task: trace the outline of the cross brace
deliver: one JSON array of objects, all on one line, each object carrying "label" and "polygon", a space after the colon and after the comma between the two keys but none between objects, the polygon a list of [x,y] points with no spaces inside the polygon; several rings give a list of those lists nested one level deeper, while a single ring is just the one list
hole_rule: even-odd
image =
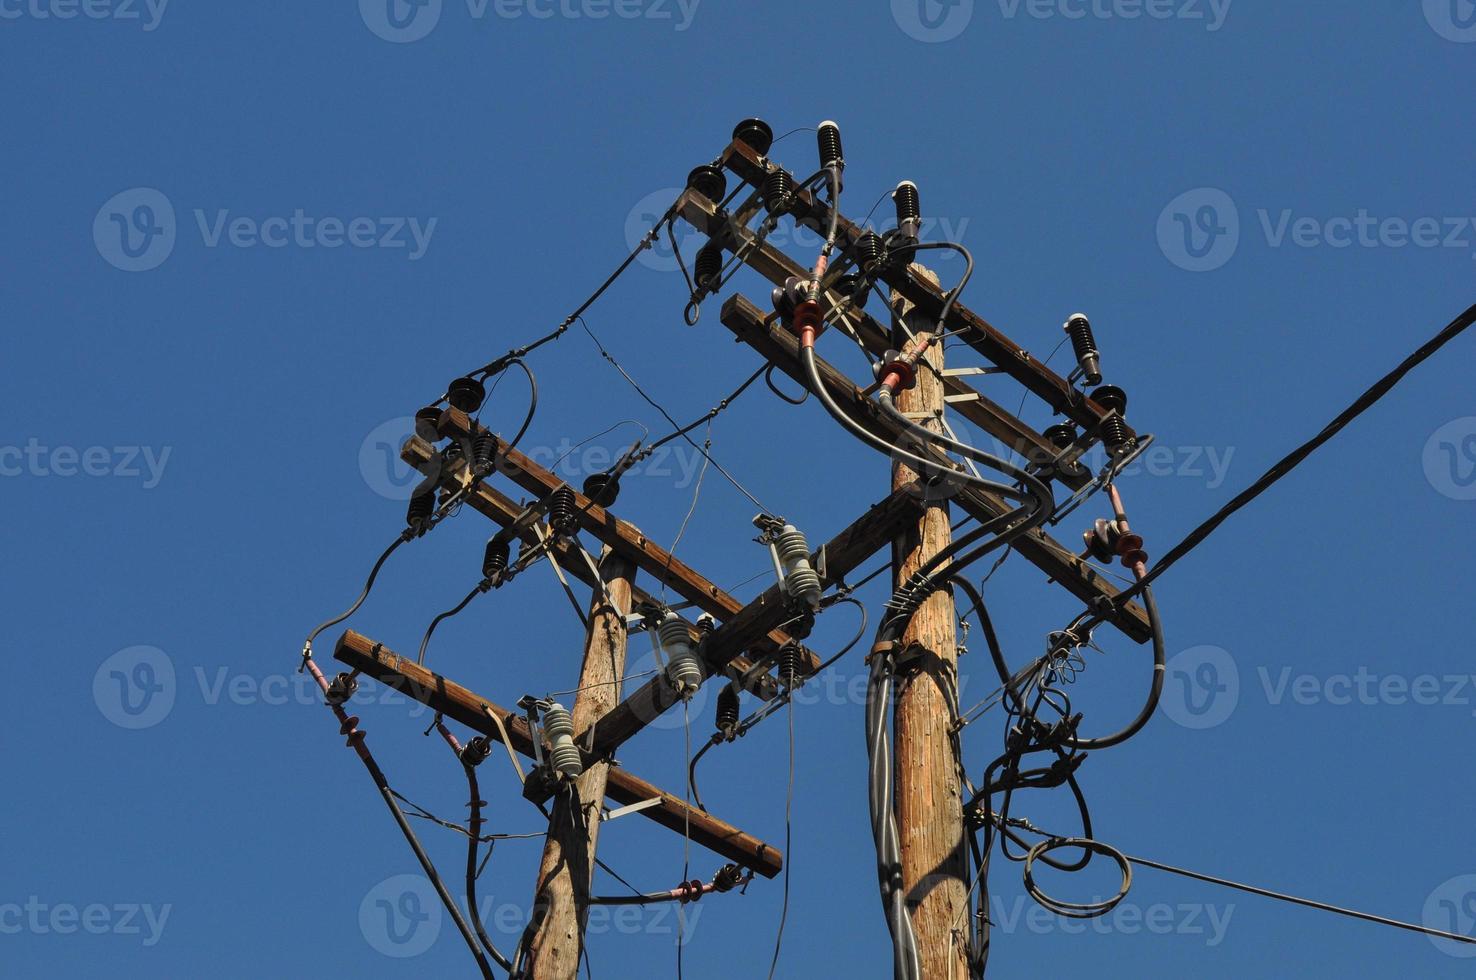
[{"label": "cross brace", "polygon": [[[523,717],[391,651],[367,637],[350,630],[341,635],[334,650],[335,659],[488,737],[502,742],[501,730],[487,714],[489,710],[501,718],[513,749],[526,756],[534,756],[533,738]],[[620,768],[610,768],[605,796],[623,806],[655,799],[661,801],[637,812],[671,830],[689,833],[691,841],[770,879],[783,868],[783,856],[778,850]]]}]

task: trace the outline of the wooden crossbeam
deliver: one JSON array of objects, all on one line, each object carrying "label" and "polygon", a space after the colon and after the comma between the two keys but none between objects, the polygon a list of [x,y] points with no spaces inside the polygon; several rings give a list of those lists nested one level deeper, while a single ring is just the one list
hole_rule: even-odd
[{"label": "wooden crossbeam", "polygon": [[[443,487],[454,488],[461,487],[464,461],[456,460],[450,466],[435,462],[435,449],[417,436],[412,436],[402,447],[401,458],[412,467],[425,474],[435,474]],[[467,497],[467,504],[502,527],[511,526],[524,511],[518,503],[483,480]],[[742,678],[748,691],[763,700],[771,700],[779,693],[779,685],[773,676],[765,672],[752,670],[753,662],[745,657],[738,657],[731,666],[731,674]],[[551,545],[562,569],[588,586],[595,587],[596,580],[590,568],[573,545],[561,540],[554,540]],[[631,588],[636,605],[647,603],[660,604],[658,599],[636,585]],[[538,537],[532,528],[524,528],[519,534],[520,540],[530,546],[538,543]],[[695,626],[684,619],[695,643],[698,637]]]},{"label": "wooden crossbeam", "polygon": [[[677,214],[699,231],[718,238],[750,267],[776,285],[782,285],[792,276],[807,278],[810,271],[768,241],[760,242],[757,235],[737,220],[720,212],[715,204],[693,189],[687,189],[677,203]],[[957,376],[945,376],[942,380],[949,403],[958,414],[1026,458],[1053,458],[1060,452],[1044,436]],[[868,351],[879,356],[894,348],[888,330],[863,310],[852,310],[851,317],[856,324],[857,336]],[[1054,477],[1074,490],[1089,483],[1090,473],[1079,465],[1061,471]],[[820,299],[822,306],[828,314],[834,305],[830,293]]]},{"label": "wooden crossbeam", "polygon": [[[513,749],[530,758],[534,754],[533,740],[524,717],[390,651],[369,638],[350,630],[341,635],[334,650],[335,659],[492,739],[502,741],[500,729],[486,713],[492,710],[502,721]],[[661,802],[638,812],[674,832],[687,833],[698,844],[765,877],[773,878],[783,868],[783,856],[778,850],[620,768],[610,768],[605,797],[623,806],[658,798]]]},{"label": "wooden crossbeam", "polygon": [[[823,571],[822,584],[828,588],[888,544],[907,524],[916,522],[921,497],[916,486],[898,490],[872,508],[812,555],[812,564]],[[710,671],[719,671],[758,638],[795,615],[776,583],[707,637],[702,649]],[[679,700],[663,677],[654,678],[593,725],[592,743],[586,743],[584,732],[575,738],[578,743],[591,745],[591,754],[602,757],[619,746]]]},{"label": "wooden crossbeam", "polygon": [[[638,527],[597,505],[574,489],[575,506],[580,526],[622,556],[682,597],[722,622],[739,612],[745,605],[647,537]],[[503,474],[526,491],[541,498],[567,484],[563,480],[494,434],[497,472]],[[443,437],[470,438],[487,431],[459,409],[448,408],[440,416],[437,429]],[[753,641],[754,659],[771,657],[793,638],[780,630],[772,630]],[[802,655],[813,666],[819,662],[806,649]]]},{"label": "wooden crossbeam", "polygon": [[[765,316],[753,303],[737,293],[723,304],[721,320],[738,338],[808,389],[809,379],[801,361],[797,337],[782,326],[766,322]],[[1089,604],[1101,598],[1115,598],[1120,590],[1071,551],[1037,528],[1017,538],[1013,548],[1082,600]],[[817,366],[827,389],[843,410],[860,425],[894,445],[910,445],[916,440],[905,438],[902,427],[887,415],[848,377],[817,356]],[[981,522],[1014,510],[1013,506],[995,495],[967,487],[956,498],[962,508]],[[1140,644],[1152,638],[1145,610],[1135,603],[1115,611],[1109,622]],[[924,447],[944,465],[950,465],[942,455]]]},{"label": "wooden crossbeam", "polygon": [[[1088,429],[1094,428],[1107,413],[1106,409],[1079,393],[1061,377],[969,308],[958,302],[952,308],[945,328],[959,332],[960,339],[1050,405],[1052,409]],[[924,316],[936,317],[947,297],[942,287],[916,275],[903,263],[883,271],[881,278],[917,307]],[[769,161],[745,143],[735,140],[724,151],[720,161],[748,184],[759,188],[769,170]],[[791,214],[798,220],[816,220],[829,215],[829,209],[807,190],[797,189]],[[863,234],[863,230],[841,215],[838,223],[841,246],[848,246]]]}]

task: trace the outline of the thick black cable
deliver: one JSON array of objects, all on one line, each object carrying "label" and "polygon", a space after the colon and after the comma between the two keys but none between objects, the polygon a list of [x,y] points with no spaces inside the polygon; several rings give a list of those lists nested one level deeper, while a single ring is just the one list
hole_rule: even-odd
[{"label": "thick black cable", "polygon": [[314,640],[325,630],[346,620],[356,612],[367,598],[383,565],[399,546],[411,539],[412,533],[408,530],[401,533],[379,557],[374,564],[359,595],[345,612],[320,624],[312,630],[305,641],[304,656],[304,666],[306,663],[306,657]]},{"label": "thick black cable", "polygon": [[1472,306],[1369,388],[1311,439],[1281,459],[1252,484],[1192,531],[1155,563],[1144,578],[1115,597],[1114,604],[1120,606],[1139,594],[1160,575],[1202,542],[1232,515],[1256,498],[1287,474],[1395,387],[1411,371],[1476,322],[1476,306]]},{"label": "thick black cable", "polygon": [[[511,961],[498,950],[485,931],[476,897],[476,884],[478,873],[477,861],[480,831],[482,823],[482,805],[475,768],[463,763],[469,790],[470,824],[466,871],[466,893],[468,908],[477,936],[487,953],[505,970],[511,971]],[[489,844],[489,856],[494,845]]]},{"label": "thick black cable", "polygon": [[456,606],[442,612],[432,619],[421,641],[416,661],[418,665],[423,665],[428,644],[435,629],[442,621],[458,614],[478,595],[484,591],[483,586],[479,583]]}]

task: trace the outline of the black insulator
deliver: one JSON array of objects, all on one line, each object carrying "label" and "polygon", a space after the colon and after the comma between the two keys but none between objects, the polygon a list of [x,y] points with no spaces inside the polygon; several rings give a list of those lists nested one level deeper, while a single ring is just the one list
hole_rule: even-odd
[{"label": "black insulator", "polygon": [[877,266],[885,260],[886,250],[880,236],[871,231],[867,231],[856,241],[853,247],[857,266],[863,273],[872,274]]},{"label": "black insulator", "polygon": [[775,167],[764,179],[762,193],[765,207],[772,216],[778,216],[788,211],[791,204],[794,190],[794,181],[790,174],[781,168]]},{"label": "black insulator", "polygon": [[1117,413],[1101,423],[1102,440],[1108,448],[1114,450],[1126,444],[1129,438],[1126,424],[1123,418],[1127,404],[1127,396],[1121,388],[1109,384],[1091,391],[1091,399],[1104,408]]},{"label": "black insulator", "polygon": [[473,471],[478,477],[485,476],[492,472],[495,462],[497,441],[495,435],[489,431],[483,429],[473,440]]},{"label": "black insulator", "polygon": [[870,282],[864,276],[854,273],[847,273],[839,277],[835,282],[834,289],[839,295],[849,298],[857,309],[864,308],[870,294]]},{"label": "black insulator", "polygon": [[719,168],[709,164],[704,164],[692,170],[689,174],[687,180],[687,187],[695,190],[714,203],[721,202],[725,196],[726,190],[726,177],[723,171]]},{"label": "black insulator", "polygon": [[1086,548],[1090,556],[1101,562],[1110,562],[1117,553],[1117,548],[1122,534],[1114,521],[1098,518],[1092,528],[1083,533],[1083,537]]},{"label": "black insulator", "polygon": [[821,123],[817,131],[820,164],[822,168],[838,165],[843,165],[843,157],[840,133],[837,125],[832,121],[827,120]]},{"label": "black insulator", "polygon": [[416,435],[425,441],[433,443],[439,441],[438,422],[441,415],[441,409],[437,406],[428,406],[417,411],[414,421],[414,430]]},{"label": "black insulator", "polygon": [[1065,322],[1064,329],[1070,339],[1086,385],[1098,385],[1102,380],[1099,355],[1089,320],[1085,315],[1078,313],[1073,315]]},{"label": "black insulator", "polygon": [[724,262],[723,248],[715,241],[711,240],[698,251],[694,261],[693,280],[699,290],[710,291],[716,289]]},{"label": "black insulator", "polygon": [[435,493],[429,489],[423,489],[415,493],[411,498],[407,508],[406,518],[407,526],[419,533],[423,533],[428,527],[429,522],[436,508]]},{"label": "black insulator", "polygon": [[450,442],[446,445],[442,451],[443,456],[448,464],[465,458],[465,450],[462,442],[461,437],[453,437]]},{"label": "black insulator", "polygon": [[726,737],[732,737],[739,721],[740,715],[740,701],[738,693],[733,685],[729,684],[723,687],[718,696],[716,707],[715,725],[718,732]]},{"label": "black insulator", "polygon": [[469,414],[477,411],[485,400],[486,394],[485,388],[482,382],[469,376],[454,379],[448,388],[447,398],[450,404],[454,407]]},{"label": "black insulator", "polygon": [[1064,450],[1073,445],[1076,440],[1077,434],[1073,426],[1065,423],[1049,426],[1043,433],[1047,440],[1058,449]]},{"label": "black insulator", "polygon": [[898,184],[892,195],[895,206],[898,232],[905,238],[914,239],[918,236],[920,228],[920,201],[917,187],[913,182],[904,180]]},{"label": "black insulator", "polygon": [[721,893],[728,892],[744,884],[746,879],[742,868],[730,862],[718,871],[712,882],[714,891]]},{"label": "black insulator", "polygon": [[771,127],[761,119],[755,118],[750,118],[742,121],[735,128],[732,135],[733,140],[744,143],[752,148],[760,155],[767,154],[773,142],[773,133]]},{"label": "black insulator", "polygon": [[796,682],[803,675],[804,660],[801,647],[796,643],[790,642],[781,647],[778,653],[776,664],[780,681],[788,686]]},{"label": "black insulator", "polygon": [[497,574],[507,569],[510,559],[510,547],[507,541],[495,535],[487,541],[482,568],[484,578],[492,578]]},{"label": "black insulator", "polygon": [[578,529],[577,505],[574,491],[568,485],[563,485],[552,493],[549,506],[549,522],[555,534],[564,537],[571,537]]},{"label": "black insulator", "polygon": [[460,757],[465,765],[471,767],[477,767],[489,757],[491,750],[491,740],[484,736],[479,735],[470,740],[463,748]]},{"label": "black insulator", "polygon": [[597,473],[588,477],[584,482],[582,490],[583,494],[597,506],[607,508],[614,504],[618,496],[620,488],[620,480],[618,475],[610,473]]}]

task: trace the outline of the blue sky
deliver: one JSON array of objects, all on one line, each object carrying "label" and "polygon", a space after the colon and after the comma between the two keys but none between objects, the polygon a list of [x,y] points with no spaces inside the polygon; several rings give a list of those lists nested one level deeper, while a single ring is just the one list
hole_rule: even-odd
[{"label": "blue sky", "polygon": [[[1130,393],[1129,416],[1163,451],[1122,484],[1136,528],[1156,556],[1471,302],[1476,253],[1468,98],[1476,65],[1476,11],[1468,0],[1368,4],[1080,0],[719,3],[715,0],[432,0],[426,5],[0,0],[0,76],[6,88],[0,314],[7,326],[3,471],[10,678],[1,695],[9,761],[0,850],[0,968],[14,976],[463,976],[471,966],[448,921],[390,924],[416,865],[331,719],[294,672],[303,635],[354,596],[371,561],[400,529],[406,484],[384,452],[448,379],[550,329],[606,276],[693,166],[716,155],[737,119],[759,114],[781,133],[834,117],[846,138],[846,212],[858,216],[902,177],[918,182],[932,237],[957,236],[979,260],[965,302],[1042,357],[1073,310],[1091,314],[1109,378]],[[1476,931],[1476,791],[1467,774],[1476,691],[1466,627],[1476,455],[1468,339],[1461,339],[1160,581],[1172,666],[1164,710],[1134,742],[1090,758],[1081,772],[1099,836],[1129,853],[1445,928]],[[1088,971],[1109,977],[1466,976],[1471,962],[1429,940],[1141,870],[1121,915],[1080,931],[1031,909],[1013,864],[994,868],[995,973]],[[858,655],[798,706],[791,898],[780,976],[882,975],[887,954],[866,814]],[[847,438],[814,404],[791,408],[758,385],[714,423],[713,454],[757,496],[823,540],[886,490],[887,463]],[[695,418],[759,365],[707,311],[695,329],[682,325],[683,286],[659,251],[632,269],[586,317],[603,342],[678,419]],[[503,704],[575,686],[581,632],[552,576],[539,568],[439,628],[429,662]],[[468,511],[394,557],[354,626],[404,653],[475,581],[488,522]],[[530,358],[544,396],[527,444],[546,460],[624,418],[667,430],[577,330]],[[366,684],[362,727],[398,789],[438,814],[464,814],[462,774],[415,708]],[[770,842],[783,841],[786,732],[778,719],[703,761],[703,793],[714,812]],[[781,886],[762,882],[689,910],[688,976],[763,976],[779,915]],[[710,472],[678,554],[746,598],[768,585],[746,498]],[[1013,661],[1030,656],[1077,608],[1030,565],[1012,557],[987,593]],[[1129,717],[1146,682],[1147,651],[1105,631],[1072,696],[1095,730]],[[652,912],[592,928],[591,964],[605,978],[675,968],[674,918]],[[671,888],[682,876],[682,840],[632,815],[604,829],[601,856],[641,888]],[[669,544],[693,500],[696,460],[679,453],[628,482],[619,512]],[[537,842],[502,843],[481,883],[490,930],[510,948],[529,903]],[[624,766],[676,791],[686,763],[681,719],[668,717],[621,752]],[[495,756],[482,779],[493,831],[531,833],[540,823]],[[565,475],[582,477],[641,431],[628,423],[571,454]],[[514,429],[526,403],[516,374],[493,394],[483,418]],[[977,629],[963,663],[966,705],[993,687]],[[964,733],[971,771],[986,764],[1000,731],[992,714]],[[1071,825],[1066,801],[1040,793],[1017,804],[1044,826]],[[455,836],[426,826],[422,838],[454,879],[464,853]],[[814,169],[813,137],[800,132],[774,148],[790,169]],[[855,627],[839,609],[817,627],[814,647],[834,650]],[[1106,875],[1049,882],[1065,898],[1112,888]],[[859,376],[864,363],[827,336],[823,352]],[[1096,502],[1057,529],[1068,541],[1102,509]],[[1003,378],[977,379],[1012,408],[1020,391]],[[711,698],[693,706],[693,740],[710,731]],[[694,847],[692,873],[707,878],[721,862]],[[767,287],[741,276],[733,287],[761,300]],[[1024,418],[1048,425],[1046,407],[1027,400]]]}]

